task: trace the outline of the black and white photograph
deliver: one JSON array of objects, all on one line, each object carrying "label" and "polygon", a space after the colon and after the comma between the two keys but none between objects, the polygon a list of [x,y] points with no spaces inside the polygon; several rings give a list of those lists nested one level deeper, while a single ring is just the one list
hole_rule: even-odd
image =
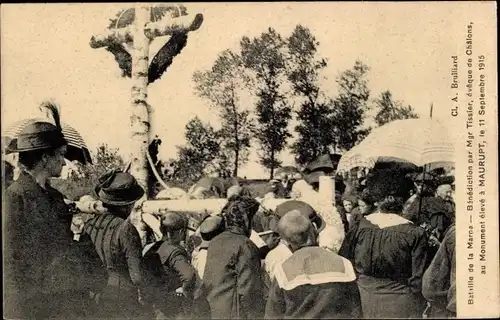
[{"label": "black and white photograph", "polygon": [[498,171],[497,8],[493,1],[403,2],[276,2],[98,3],[21,3],[1,5],[1,147],[3,319],[283,319],[500,318]]}]

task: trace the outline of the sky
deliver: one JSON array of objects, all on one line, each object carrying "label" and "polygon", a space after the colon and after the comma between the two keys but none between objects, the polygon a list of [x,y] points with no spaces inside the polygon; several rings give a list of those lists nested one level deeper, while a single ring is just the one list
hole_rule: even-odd
[{"label": "sky", "polygon": [[[428,117],[430,103],[434,104],[433,118],[446,121],[450,107],[451,56],[462,50],[468,16],[485,8],[480,5],[472,7],[470,3],[389,3],[293,3],[280,2],[276,3],[186,3],[188,14],[203,13],[204,21],[200,29],[189,34],[187,45],[163,77],[148,87],[149,104],[153,106],[153,131],[163,139],[159,156],[165,160],[176,156],[176,145],[184,144],[184,126],[195,115],[217,126],[217,114],[208,107],[208,103],[194,94],[193,72],[210,68],[220,52],[226,49],[237,49],[242,36],[255,37],[271,27],[287,37],[298,23],[308,27],[320,43],[317,55],[328,59],[328,66],[322,74],[321,86],[326,93],[333,94],[336,89],[335,78],[359,59],[371,68],[368,77],[372,98],[389,88],[393,93],[393,97],[413,106],[421,117]],[[61,107],[62,120],[76,128],[92,150],[101,142],[118,149],[126,157],[130,152],[127,146],[130,110],[130,79],[122,78],[113,56],[104,49],[92,49],[89,45],[90,36],[102,32],[118,11],[132,4],[14,4],[1,6],[1,119],[3,128],[14,121],[36,114],[38,104],[45,99],[54,99]],[[267,172],[257,163],[255,148],[248,163],[239,174],[251,178],[267,177]],[[169,37],[164,37],[153,41],[150,50],[151,58]],[[293,164],[293,158],[287,150],[280,155],[284,165]],[[250,101],[243,101],[244,107],[252,108]]]}]

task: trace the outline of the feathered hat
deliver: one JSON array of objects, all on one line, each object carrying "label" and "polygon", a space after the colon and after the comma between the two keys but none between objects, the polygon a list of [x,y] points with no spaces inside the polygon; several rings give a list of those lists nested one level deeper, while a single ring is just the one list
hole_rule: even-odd
[{"label": "feathered hat", "polygon": [[52,148],[57,148],[67,144],[67,143],[62,132],[59,112],[57,106],[51,102],[45,102],[40,106],[41,110],[45,108],[49,110],[53,118],[55,124],[48,122],[36,121],[25,126],[19,135],[12,140],[6,150],[6,153],[23,152],[47,149]]}]

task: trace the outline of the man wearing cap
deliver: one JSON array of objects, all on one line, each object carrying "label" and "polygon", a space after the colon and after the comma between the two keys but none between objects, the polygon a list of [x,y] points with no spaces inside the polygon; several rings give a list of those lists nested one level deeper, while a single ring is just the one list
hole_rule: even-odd
[{"label": "man wearing cap", "polygon": [[202,243],[197,247],[193,253],[192,263],[197,272],[200,279],[204,279],[203,278],[206,262],[208,245],[213,238],[224,231],[224,222],[221,216],[209,216],[201,223],[199,231],[202,239]]},{"label": "man wearing cap", "polygon": [[51,177],[59,177],[65,162],[67,143],[62,133],[57,108],[52,105],[55,124],[39,121],[28,124],[15,139],[10,142],[7,148],[7,153],[19,153],[19,164],[24,168],[17,180],[13,182],[5,192],[3,217],[5,218],[4,235],[4,318],[35,318],[83,316],[78,305],[88,297],[88,293],[71,287],[73,282],[79,275],[50,274],[50,270],[58,266],[62,270],[70,270],[63,256],[73,247],[73,237],[70,227],[72,214],[65,202],[63,195],[48,184]]},{"label": "man wearing cap", "polygon": [[153,308],[156,312],[164,314],[174,319],[178,314],[183,313],[192,306],[194,290],[196,279],[196,273],[194,269],[190,264],[187,252],[180,244],[185,242],[188,223],[187,217],[179,212],[168,212],[162,216],[160,229],[164,239],[155,243],[144,255],[143,260],[144,264],[148,271],[148,275],[150,279],[148,286],[146,296],[147,302],[151,303]]},{"label": "man wearing cap", "polygon": [[220,216],[209,216],[200,224],[199,231],[202,241],[200,245],[195,248],[192,255],[192,264],[197,273],[197,279],[192,316],[194,318],[198,318],[203,319],[210,318],[210,307],[207,300],[206,293],[203,286],[203,280],[206,263],[207,260],[208,246],[211,240],[224,231],[225,226],[223,218]]},{"label": "man wearing cap", "polygon": [[222,214],[226,226],[223,232],[211,240],[208,246],[207,259],[203,279],[211,312],[211,318],[250,319],[263,317],[264,298],[263,285],[260,271],[261,265],[258,249],[254,243],[249,239],[251,232],[251,222],[259,207],[259,203],[255,199],[247,197],[237,197],[231,199],[222,210]]},{"label": "man wearing cap", "polygon": [[275,279],[273,280],[266,306],[265,319],[290,319],[313,318],[323,319],[334,318],[358,318],[362,317],[360,296],[356,282],[356,276],[352,264],[346,259],[330,251],[317,246],[317,231],[309,219],[299,211],[295,210],[284,215],[278,223],[278,231],[292,253],[283,263],[277,266]]},{"label": "man wearing cap", "polygon": [[144,284],[144,270],[141,266],[142,252],[142,243],[138,232],[128,218],[136,201],[144,195],[144,191],[138,184],[135,178],[128,173],[117,170],[111,170],[100,177],[95,190],[96,195],[108,212],[97,216],[86,222],[84,232],[90,236],[100,257],[108,271],[108,282],[100,297],[100,311],[103,317],[116,317],[127,318],[139,316],[141,307],[139,303],[138,291]]}]

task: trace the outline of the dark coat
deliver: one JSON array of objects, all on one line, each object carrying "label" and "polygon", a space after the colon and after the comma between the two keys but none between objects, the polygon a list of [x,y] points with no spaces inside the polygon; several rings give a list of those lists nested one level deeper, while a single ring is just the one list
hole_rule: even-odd
[{"label": "dark coat", "polygon": [[422,198],[422,202],[420,205],[420,197],[416,196],[414,200],[406,205],[403,213],[404,217],[420,225],[425,223],[429,225],[431,230],[437,230],[441,236],[439,240],[441,240],[445,232],[455,219],[455,209],[453,204],[442,199],[436,196]]},{"label": "dark coat", "polygon": [[[165,241],[159,241],[152,245],[144,255],[143,259],[144,265],[148,272],[147,290],[146,297],[148,303],[154,304],[155,308],[159,310],[173,318],[181,312],[186,312],[191,306],[193,301],[193,297],[196,281],[196,270],[190,265],[187,252],[181,246],[172,244]],[[185,295],[182,297],[176,297],[175,290],[182,286]]]},{"label": "dark coat", "polygon": [[360,295],[356,282],[356,275],[351,263],[346,259],[326,249],[315,247],[304,247],[295,252],[277,268],[276,277],[271,288],[266,306],[265,319],[301,319],[362,318]]},{"label": "dark coat", "polygon": [[[73,303],[53,299],[52,295],[59,295],[64,299],[70,299],[72,295],[67,290],[71,285],[63,283],[67,280],[72,280],[70,275],[62,275],[54,276],[53,272],[54,262],[61,259],[72,247],[73,242],[70,227],[72,216],[61,193],[47,185],[45,189],[38,185],[34,178],[24,171],[10,186],[5,192],[4,203],[5,230],[4,235],[4,265],[5,305],[4,316],[8,318],[40,318],[59,315],[62,311],[60,307],[66,307]],[[59,265],[60,270],[68,269]],[[70,314],[75,311],[65,310]],[[66,292],[57,292],[62,290]]]},{"label": "dark coat", "polygon": [[203,281],[211,311],[212,318],[228,318],[233,319],[237,318],[250,319],[262,318],[265,305],[263,287],[263,282],[261,276],[261,263],[256,245],[240,230],[234,229],[225,231],[211,240],[208,247],[207,260],[205,268]]},{"label": "dark coat", "polygon": [[90,236],[100,257],[108,272],[108,282],[102,293],[101,301],[101,307],[102,317],[116,316],[119,317],[137,317],[141,311],[138,300],[139,298],[138,293],[144,284],[145,271],[142,265],[142,245],[138,232],[131,222],[110,213],[99,215],[86,222],[84,230],[86,234]]},{"label": "dark coat", "polygon": [[439,249],[423,277],[422,292],[427,301],[431,302],[431,310],[430,317],[434,318],[441,317],[456,316],[456,286],[455,282],[456,278],[455,235],[455,225],[452,225],[446,233]]},{"label": "dark coat", "polygon": [[366,216],[354,216],[349,231],[346,236],[339,254],[351,260],[358,275],[358,284],[360,291],[364,317],[372,318],[396,318],[421,317],[426,305],[425,300],[422,295],[422,279],[427,261],[428,249],[428,242],[425,230],[394,214],[374,213]]}]

